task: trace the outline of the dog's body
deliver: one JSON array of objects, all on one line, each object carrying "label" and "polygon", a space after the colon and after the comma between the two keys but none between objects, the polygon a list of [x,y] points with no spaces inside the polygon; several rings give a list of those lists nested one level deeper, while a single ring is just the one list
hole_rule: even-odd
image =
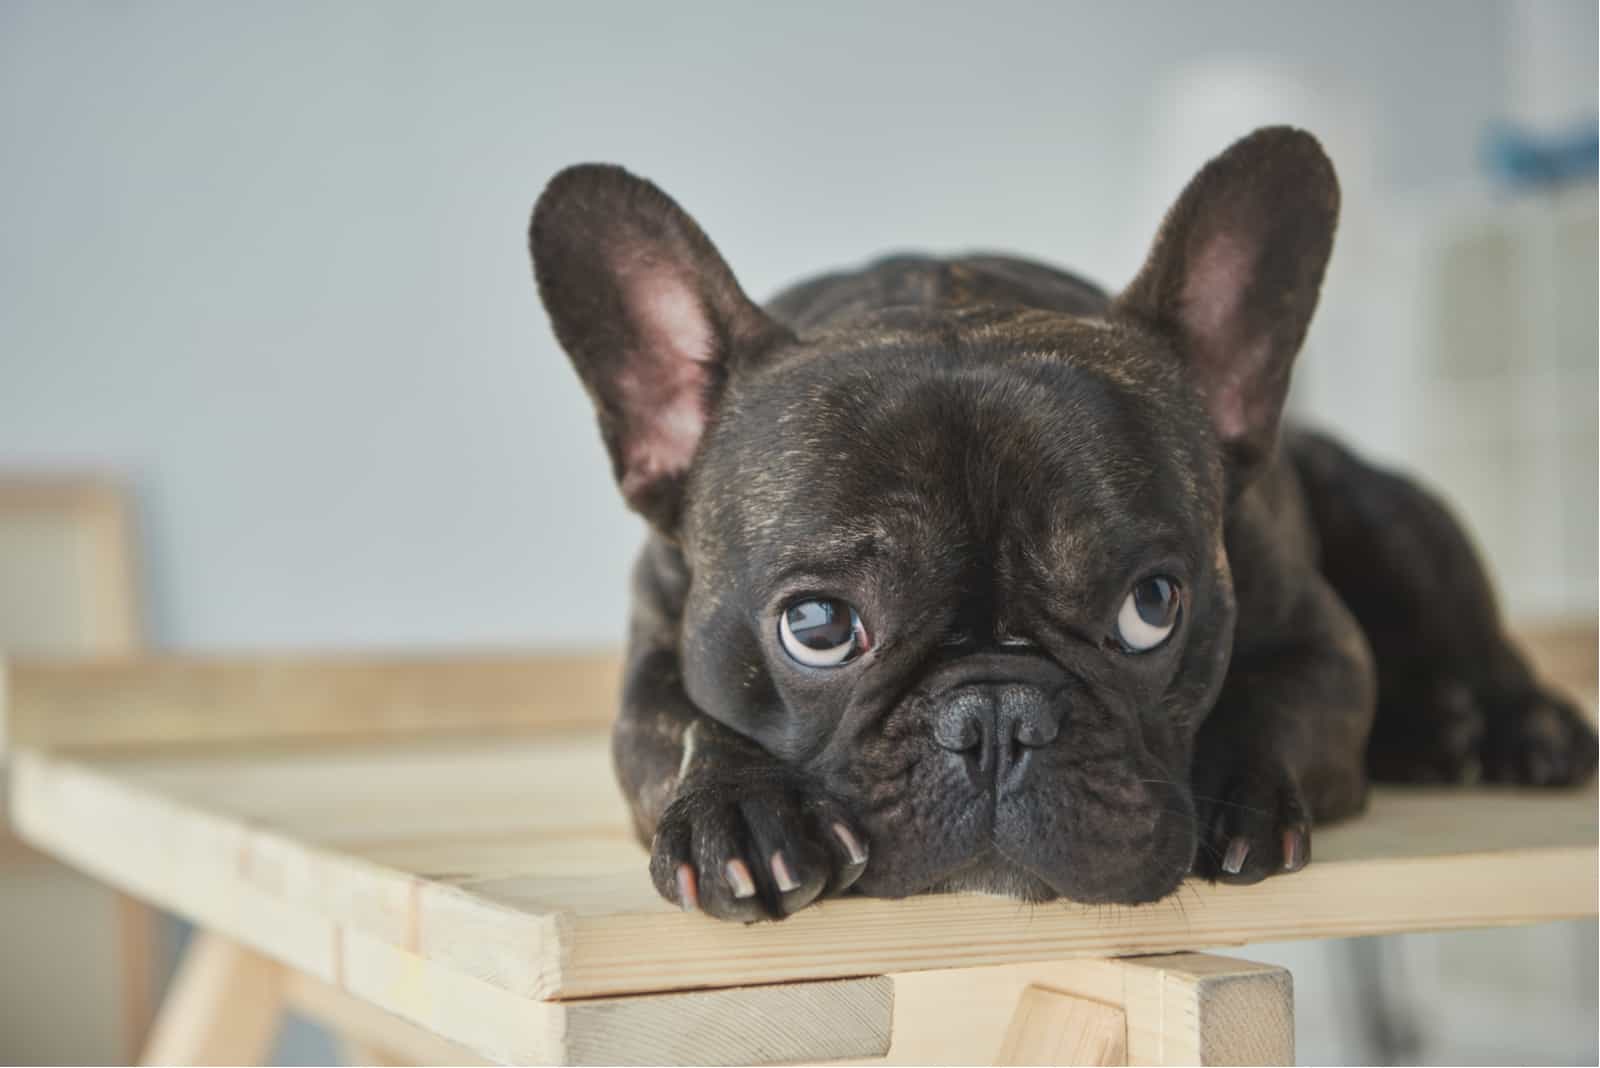
[{"label": "dog's body", "polygon": [[532,232],[538,280],[558,333],[595,398],[624,495],[656,528],[638,564],[624,707],[614,735],[616,766],[664,896],[730,919],[781,916],[845,888],[886,896],[956,888],[1095,902],[1141,902],[1169,894],[1187,872],[1246,882],[1307,863],[1310,824],[1359,811],[1368,779],[1572,782],[1593,770],[1596,742],[1571,707],[1539,688],[1503,634],[1488,583],[1462,532],[1435,501],[1410,483],[1366,466],[1323,436],[1277,431],[1279,410],[1331,244],[1338,189],[1316,143],[1298,131],[1266,130],[1241,142],[1199,175],[1169,217],[1145,270],[1120,297],[1046,266],[1003,257],[899,258],[801,284],[757,310],[688,217],[651,186],[609,167],[565,171],[540,200]]}]

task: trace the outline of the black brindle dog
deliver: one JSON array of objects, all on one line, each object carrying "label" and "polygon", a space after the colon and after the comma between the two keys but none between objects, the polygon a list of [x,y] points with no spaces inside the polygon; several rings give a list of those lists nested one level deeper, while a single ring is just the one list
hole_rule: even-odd
[{"label": "black brindle dog", "polygon": [[1439,501],[1407,480],[1368,466],[1326,437],[1279,429],[1280,412],[1333,242],[1340,196],[1332,166],[1312,136],[1275,127],[1242,139],[1197,174],[1170,212],[1139,275],[1116,297],[1056,268],[1004,256],[899,257],[799,284],[758,308],[690,217],[653,185],[613,166],[585,165],[559,173],[536,205],[530,234],[537,281],[556,333],[593,398],[622,495],[654,528],[638,565],[624,701],[613,756],[660,893],[684,906],[738,921],[783,916],[845,889],[880,896],[973,889],[1033,900],[1140,903],[1170,895],[1188,872],[1231,883],[1299,869],[1310,859],[1310,826],[1360,811],[1369,780],[1572,784],[1594,771],[1597,739],[1571,705],[1539,684],[1505,634],[1488,581],[1463,532]]}]

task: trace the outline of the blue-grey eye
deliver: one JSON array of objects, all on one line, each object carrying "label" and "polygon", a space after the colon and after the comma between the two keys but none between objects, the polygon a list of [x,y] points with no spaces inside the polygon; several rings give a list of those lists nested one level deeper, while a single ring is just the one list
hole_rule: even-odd
[{"label": "blue-grey eye", "polygon": [[1123,648],[1136,653],[1149,651],[1161,645],[1175,629],[1181,610],[1181,589],[1173,579],[1163,575],[1149,576],[1138,582],[1128,594],[1119,611],[1116,624],[1116,638]]},{"label": "blue-grey eye", "polygon": [[788,655],[798,663],[808,667],[824,668],[840,666],[868,648],[868,636],[857,612],[849,603],[837,598],[811,598],[793,603],[781,613],[779,623],[780,642]]}]

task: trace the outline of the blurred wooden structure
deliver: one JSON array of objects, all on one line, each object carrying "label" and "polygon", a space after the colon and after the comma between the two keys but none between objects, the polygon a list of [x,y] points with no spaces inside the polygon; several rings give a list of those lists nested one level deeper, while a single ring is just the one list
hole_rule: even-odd
[{"label": "blurred wooden structure", "polygon": [[[0,1058],[65,1060],[131,1056],[141,1048],[153,1008],[157,916],[134,898],[108,892],[53,864],[15,837],[0,797],[0,901],[9,914],[0,941],[0,955],[22,959],[44,935],[27,922],[33,905],[48,908],[55,922],[72,924],[77,935],[26,975],[0,979],[0,1053]],[[0,473],[0,656],[127,657],[140,645],[140,605],[128,504],[122,491],[109,480],[80,476],[51,477]],[[51,1017],[93,1004],[97,997],[120,999],[121,1008],[107,1025],[92,1019],[71,1030],[52,1025]],[[110,977],[102,975],[107,959],[120,962]],[[108,945],[104,932],[116,933]],[[0,764],[0,785],[7,774]]]}]

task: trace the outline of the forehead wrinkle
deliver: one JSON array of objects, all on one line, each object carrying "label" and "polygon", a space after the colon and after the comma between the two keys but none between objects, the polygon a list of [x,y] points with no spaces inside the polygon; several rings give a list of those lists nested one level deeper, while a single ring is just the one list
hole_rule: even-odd
[{"label": "forehead wrinkle", "polygon": [[900,569],[884,565],[900,562],[918,568],[938,569],[923,551],[930,541],[947,546],[951,540],[939,535],[940,523],[931,521],[927,507],[914,494],[892,492],[875,497],[869,512],[845,514],[841,500],[823,504],[814,498],[798,500],[769,514],[761,529],[768,537],[759,548],[765,552],[768,569],[782,576],[852,574],[858,577],[873,572],[887,574]]},{"label": "forehead wrinkle", "polygon": [[[914,546],[922,555],[967,556],[1017,527],[1017,509],[1044,505],[1055,547],[1030,543],[1034,559],[1057,556],[1056,565],[1103,555],[1102,547],[1084,543],[1083,524],[1089,516],[1114,516],[1149,492],[1194,497],[1203,489],[1183,463],[1155,465],[1145,455],[1171,453],[1166,445],[1185,428],[1166,409],[1184,384],[1176,362],[1133,342],[1134,329],[1118,322],[1030,312],[996,325],[977,323],[956,331],[888,330],[864,336],[807,337],[803,346],[835,367],[824,374],[788,374],[803,361],[786,359],[740,384],[736,376],[726,427],[737,422],[743,455],[723,451],[714,507],[726,535],[737,541],[767,543],[785,567],[859,554],[855,539],[893,535],[888,516],[906,536],[894,552],[871,558],[904,557]],[[853,493],[871,515],[840,514]],[[916,398],[931,391],[940,400],[925,403]],[[843,480],[850,492],[831,490]]]},{"label": "forehead wrinkle", "polygon": [[893,548],[878,530],[868,529],[869,524],[859,524],[853,529],[848,527],[819,533],[807,532],[805,536],[778,545],[770,562],[780,578],[786,580],[799,574],[816,575],[849,570],[854,566],[868,565],[893,552]]}]

